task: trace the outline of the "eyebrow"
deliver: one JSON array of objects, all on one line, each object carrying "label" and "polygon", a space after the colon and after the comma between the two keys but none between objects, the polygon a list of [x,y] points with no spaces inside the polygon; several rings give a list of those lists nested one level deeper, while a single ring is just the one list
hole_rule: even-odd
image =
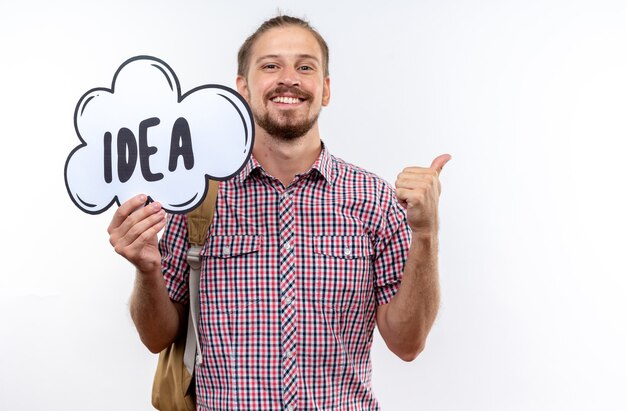
[{"label": "eyebrow", "polygon": [[[277,59],[283,57],[282,55],[273,54],[270,54],[259,57],[256,61],[258,62],[267,59]],[[315,61],[319,63],[320,61],[316,56],[308,54],[299,54],[295,57],[297,57],[301,59],[310,59]]]}]

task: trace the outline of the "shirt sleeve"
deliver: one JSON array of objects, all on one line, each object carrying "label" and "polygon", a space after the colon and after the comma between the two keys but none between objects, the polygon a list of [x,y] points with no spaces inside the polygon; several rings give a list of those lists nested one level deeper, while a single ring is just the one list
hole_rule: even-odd
[{"label": "shirt sleeve", "polygon": [[159,248],[162,257],[161,261],[163,274],[167,289],[171,300],[184,304],[188,303],[188,294],[189,266],[186,259],[188,250],[187,219],[186,215],[168,215],[166,227],[164,232],[159,242]]},{"label": "shirt sleeve", "polygon": [[374,259],[373,263],[375,294],[377,305],[387,304],[397,292],[402,279],[404,267],[407,257],[411,239],[410,232],[406,217],[406,212],[399,204],[390,184],[384,183],[380,193],[380,206],[381,216],[374,245]]}]

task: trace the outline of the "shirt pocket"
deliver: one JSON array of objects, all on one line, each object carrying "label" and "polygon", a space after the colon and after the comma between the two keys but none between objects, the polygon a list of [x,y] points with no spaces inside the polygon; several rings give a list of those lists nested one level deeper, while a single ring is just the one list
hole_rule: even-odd
[{"label": "shirt pocket", "polygon": [[312,237],[312,265],[303,271],[305,277],[305,290],[306,298],[317,301],[329,309],[340,311],[344,310],[355,300],[363,300],[372,289],[371,261],[373,254],[371,242],[367,235],[322,235]]},{"label": "shirt pocket", "polygon": [[372,256],[372,247],[368,236],[362,235],[326,235],[322,236],[317,236],[313,238],[314,248],[314,253],[324,255],[329,257],[345,259],[347,260],[369,258]]},{"label": "shirt pocket", "polygon": [[209,237],[200,253],[201,256],[208,257],[225,259],[230,258],[235,258],[244,255],[256,252],[260,249],[260,236],[256,235],[221,235],[219,236],[213,236]]},{"label": "shirt pocket", "polygon": [[258,279],[256,268],[259,263],[259,252],[261,245],[261,237],[257,235],[221,235],[209,237],[200,254],[202,262],[202,269],[200,286],[201,300],[205,305],[211,305],[216,311],[228,311],[241,305],[246,305],[249,301],[256,300],[260,297],[254,294]]}]

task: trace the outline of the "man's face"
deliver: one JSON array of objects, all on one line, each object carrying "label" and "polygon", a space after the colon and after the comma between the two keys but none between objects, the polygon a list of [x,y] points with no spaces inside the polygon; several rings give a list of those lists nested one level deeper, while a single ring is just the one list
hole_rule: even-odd
[{"label": "man's face", "polygon": [[295,26],[286,26],[268,30],[257,39],[252,49],[247,76],[237,78],[238,91],[249,103],[257,124],[269,134],[275,137],[287,140],[293,140],[307,133],[316,123],[322,106],[327,106],[330,97],[329,80],[324,74],[321,48],[313,35],[306,29]]}]

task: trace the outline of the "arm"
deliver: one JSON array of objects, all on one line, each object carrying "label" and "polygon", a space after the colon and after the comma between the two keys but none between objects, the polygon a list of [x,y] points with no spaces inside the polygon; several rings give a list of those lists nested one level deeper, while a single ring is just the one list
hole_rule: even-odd
[{"label": "arm", "polygon": [[130,309],[131,315],[142,341],[150,351],[157,353],[169,345],[177,336],[182,322],[184,321],[185,309],[183,305],[170,300],[161,269],[161,257],[158,247],[157,233],[165,226],[165,214],[159,203],[152,203],[144,207],[146,199],[145,195],[139,195],[122,204],[115,213],[108,229],[111,244],[117,253],[121,255],[133,264],[136,268],[135,282],[130,303]]},{"label": "arm", "polygon": [[396,294],[388,304],[377,306],[376,319],[380,334],[390,350],[405,361],[412,361],[423,350],[427,336],[434,322],[439,306],[439,287],[437,262],[438,246],[438,218],[437,213],[440,188],[438,176],[446,162],[451,158],[448,154],[435,158],[430,168],[409,167],[400,174],[396,183],[396,194],[400,202],[407,210],[407,219],[412,232],[411,244],[405,265],[402,282]]}]

